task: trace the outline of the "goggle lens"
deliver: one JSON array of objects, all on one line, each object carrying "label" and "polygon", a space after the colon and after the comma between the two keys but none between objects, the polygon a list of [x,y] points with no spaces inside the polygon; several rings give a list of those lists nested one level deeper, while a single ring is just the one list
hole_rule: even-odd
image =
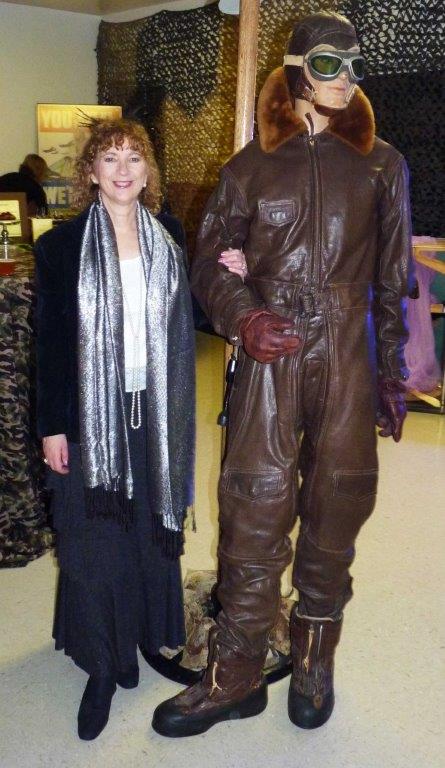
[{"label": "goggle lens", "polygon": [[316,53],[309,56],[308,61],[310,67],[314,75],[321,79],[333,79],[337,77],[343,69],[347,69],[349,73],[350,78],[357,81],[364,79],[365,69],[364,58],[358,55],[352,56],[343,56],[327,53]]},{"label": "goggle lens", "polygon": [[363,58],[356,58],[351,61],[351,66],[355,77],[359,80],[363,79],[365,75],[365,64]]},{"label": "goggle lens", "polygon": [[342,59],[334,56],[323,54],[321,55],[317,55],[310,59],[310,63],[313,69],[319,74],[327,76],[334,76],[339,72],[342,65]]}]

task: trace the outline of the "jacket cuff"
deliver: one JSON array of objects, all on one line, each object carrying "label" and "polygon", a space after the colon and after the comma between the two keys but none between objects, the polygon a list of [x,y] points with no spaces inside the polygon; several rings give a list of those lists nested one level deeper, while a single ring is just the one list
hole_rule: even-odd
[{"label": "jacket cuff", "polygon": [[227,340],[235,346],[242,346],[242,339],[240,333],[240,327],[243,319],[254,310],[267,308],[263,305],[259,303],[257,304],[253,304],[249,307],[245,307],[241,310],[233,315],[227,328]]},{"label": "jacket cuff", "polygon": [[409,371],[405,363],[404,357],[396,353],[383,355],[382,356],[379,367],[379,378],[390,379],[401,381],[406,381],[409,376]]},{"label": "jacket cuff", "polygon": [[37,434],[39,439],[50,436],[62,434],[68,434],[68,430],[67,425],[65,420],[55,419],[53,420],[49,419],[42,423],[38,423],[37,428]]}]

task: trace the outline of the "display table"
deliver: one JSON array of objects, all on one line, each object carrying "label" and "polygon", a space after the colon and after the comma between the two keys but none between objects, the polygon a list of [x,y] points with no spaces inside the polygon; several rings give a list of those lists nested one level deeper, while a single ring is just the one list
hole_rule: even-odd
[{"label": "display table", "polygon": [[34,307],[34,256],[29,247],[16,250],[16,266],[14,274],[0,277],[0,567],[12,567],[21,566],[41,555],[52,545],[53,534],[46,524],[45,498],[43,489],[44,469],[39,442],[36,436],[34,420],[35,411],[34,402],[35,383],[34,340],[32,318]]},{"label": "display table", "polygon": [[[411,334],[405,349],[405,356],[410,375],[406,383],[407,391],[407,404],[409,410],[441,414],[445,414],[445,298],[444,289],[445,267],[445,238],[413,237],[413,250],[418,290],[418,298],[408,300],[407,319]],[[436,325],[436,338],[433,330]]]}]

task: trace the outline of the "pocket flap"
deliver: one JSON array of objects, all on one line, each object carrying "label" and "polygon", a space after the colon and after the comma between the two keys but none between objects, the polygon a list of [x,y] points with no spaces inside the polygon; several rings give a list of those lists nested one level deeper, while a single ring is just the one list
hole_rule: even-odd
[{"label": "pocket flap", "polygon": [[263,496],[270,496],[279,494],[283,487],[284,479],[283,472],[250,473],[233,470],[229,470],[227,474],[226,485],[226,491],[236,495],[252,499],[259,498]]},{"label": "pocket flap", "polygon": [[375,495],[377,490],[377,482],[378,472],[376,468],[375,470],[340,470],[335,472],[333,476],[334,481],[333,486],[333,494],[358,501],[363,500]]},{"label": "pocket flap", "polygon": [[259,204],[260,212],[260,220],[270,225],[276,226],[280,226],[294,220],[295,218],[295,201],[291,200],[280,200],[282,201],[266,202],[262,202]]}]

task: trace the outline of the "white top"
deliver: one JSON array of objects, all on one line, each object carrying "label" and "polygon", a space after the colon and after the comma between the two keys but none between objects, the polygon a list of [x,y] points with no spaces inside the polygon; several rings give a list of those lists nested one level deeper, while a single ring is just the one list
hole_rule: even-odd
[{"label": "white top", "polygon": [[147,292],[141,256],[120,261],[120,266],[123,297],[124,319],[125,382],[125,390],[129,392],[146,389],[146,367],[147,363],[146,348],[145,310],[146,306]]}]

